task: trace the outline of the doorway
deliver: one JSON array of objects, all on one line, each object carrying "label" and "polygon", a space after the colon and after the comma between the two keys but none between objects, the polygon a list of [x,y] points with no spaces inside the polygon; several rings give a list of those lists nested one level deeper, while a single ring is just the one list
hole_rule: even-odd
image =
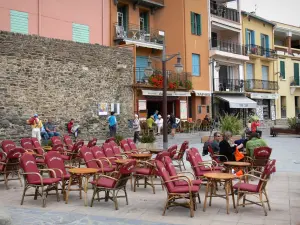
[{"label": "doorway", "polygon": [[212,48],[214,48],[218,47],[217,38],[218,40],[217,36],[217,33],[213,32],[212,31],[211,36]]}]

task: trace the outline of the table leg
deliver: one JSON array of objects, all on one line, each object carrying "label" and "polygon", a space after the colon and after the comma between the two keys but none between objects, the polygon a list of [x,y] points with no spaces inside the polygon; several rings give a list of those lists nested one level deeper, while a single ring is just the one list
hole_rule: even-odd
[{"label": "table leg", "polygon": [[225,184],[225,190],[226,198],[226,202],[227,214],[229,214],[229,195],[228,190],[229,192],[228,187],[228,181],[225,181],[224,186]]},{"label": "table leg", "polygon": [[85,206],[87,206],[87,196],[88,186],[88,182],[90,175],[85,175],[84,178],[85,178],[84,189],[85,195],[84,193],[84,198]]},{"label": "table leg", "polygon": [[66,194],[65,203],[66,204],[68,204],[68,201],[70,189],[73,177],[72,173],[69,179],[68,190]]},{"label": "table leg", "polygon": [[215,189],[216,185],[215,187],[216,183],[215,180],[211,180],[210,183],[210,195],[209,206],[211,206],[212,198],[213,192],[214,194]]},{"label": "table leg", "polygon": [[205,197],[203,208],[204,213],[206,209],[206,204],[209,190],[210,186],[209,188],[209,181],[208,179],[207,183]]},{"label": "table leg", "polygon": [[228,181],[230,182],[230,186],[231,192],[233,203],[234,208],[236,208],[235,203],[234,190],[233,189],[232,180]]}]

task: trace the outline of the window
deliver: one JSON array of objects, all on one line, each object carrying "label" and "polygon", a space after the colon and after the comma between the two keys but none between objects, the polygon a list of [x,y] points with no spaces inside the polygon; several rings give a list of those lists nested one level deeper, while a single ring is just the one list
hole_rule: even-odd
[{"label": "window", "polygon": [[246,45],[255,45],[255,31],[247,29],[246,30]]},{"label": "window", "polygon": [[294,63],[294,82],[295,84],[293,85],[299,86],[300,85],[299,76],[299,63]]},{"label": "window", "polygon": [[201,105],[206,105],[206,97],[201,97]]},{"label": "window", "polygon": [[200,76],[200,55],[198,54],[192,54],[192,75],[195,76]]},{"label": "window", "polygon": [[142,30],[146,32],[147,34],[149,31],[149,21],[148,12],[142,12],[144,13],[140,13],[140,30]]},{"label": "window", "polygon": [[119,7],[118,5],[117,12],[117,20],[118,26],[123,27],[126,32],[128,28],[128,7],[126,6]]},{"label": "window", "polygon": [[269,80],[268,82],[269,78],[269,67],[267,66],[262,66],[262,87],[263,89],[268,90],[269,88]]},{"label": "window", "polygon": [[89,26],[80,24],[73,23],[73,31],[72,35],[73,41],[83,43],[89,43],[89,36],[90,32],[89,30]]},{"label": "window", "polygon": [[208,106],[206,106],[206,113],[210,113],[210,107]]},{"label": "window", "polygon": [[200,105],[198,105],[198,114],[201,114],[202,112],[202,106]]},{"label": "window", "polygon": [[285,79],[285,62],[284,61],[280,61],[280,76],[283,78],[281,79]]},{"label": "window", "polygon": [[193,12],[191,12],[191,30],[192,34],[194,34],[200,36],[202,34],[201,25],[201,15]]},{"label": "window", "polygon": [[24,12],[17,11],[13,10],[10,10],[10,20],[11,32],[21,33],[24,34],[28,34],[28,13]]},{"label": "window", "polygon": [[281,111],[281,118],[286,118],[286,113],[287,115],[286,110],[286,96],[280,96]]},{"label": "window", "polygon": [[269,56],[269,36],[267,35],[261,34],[261,48],[262,46],[261,55],[264,56]]}]

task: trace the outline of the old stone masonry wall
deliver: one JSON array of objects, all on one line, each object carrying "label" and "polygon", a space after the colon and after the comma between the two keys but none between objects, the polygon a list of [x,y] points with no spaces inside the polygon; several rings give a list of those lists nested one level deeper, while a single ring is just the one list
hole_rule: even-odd
[{"label": "old stone masonry wall", "polygon": [[[81,137],[86,138],[90,137],[105,138],[108,130],[107,116],[98,116],[98,103],[120,103],[121,113],[118,117],[119,125],[118,129],[120,134],[128,135],[128,120],[133,118],[133,92],[131,86],[133,82],[133,53],[127,50],[96,45],[76,43],[74,42],[12,33],[0,31],[0,140],[11,139],[19,141],[21,137],[31,136],[31,128],[26,124],[26,120],[35,113],[38,113],[43,121],[52,118],[58,126],[61,133],[66,133],[66,123],[73,117],[81,126]],[[117,61],[127,66],[123,71],[117,70]]]}]

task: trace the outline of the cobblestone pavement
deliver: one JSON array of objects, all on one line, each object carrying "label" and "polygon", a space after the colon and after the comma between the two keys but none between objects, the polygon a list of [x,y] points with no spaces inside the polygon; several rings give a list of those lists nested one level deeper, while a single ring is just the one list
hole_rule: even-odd
[{"label": "cobblestone pavement", "polygon": [[[126,205],[124,198],[119,200],[119,211],[114,210],[113,202],[95,201],[93,207],[85,207],[83,201],[76,192],[71,192],[68,205],[64,203],[61,195],[61,201],[57,202],[55,196],[48,196],[46,209],[41,207],[42,203],[40,199],[34,201],[32,197],[25,197],[24,205],[20,206],[21,195],[23,190],[17,181],[13,181],[9,182],[10,189],[6,190],[2,181],[0,184],[0,202],[8,211],[12,218],[13,224],[80,224],[101,224],[125,225],[130,224],[161,225],[168,224],[215,225],[219,224],[226,225],[268,224],[275,225],[297,225],[300,221],[300,175],[299,152],[300,138],[296,136],[289,136],[269,137],[268,133],[264,132],[263,136],[267,142],[273,149],[272,158],[277,159],[277,171],[274,175],[269,183],[267,188],[271,204],[272,211],[268,211],[268,216],[265,216],[262,208],[258,206],[247,206],[244,208],[239,208],[239,213],[235,213],[231,202],[229,215],[226,214],[225,207],[225,200],[220,198],[214,198],[212,202],[212,206],[207,208],[206,212],[202,211],[203,204],[198,204],[194,219],[190,218],[188,209],[177,207],[167,210],[166,215],[162,216],[163,207],[166,199],[166,192],[162,190],[160,185],[156,186],[156,194],[153,194],[150,188],[139,187],[136,192],[130,191],[130,184],[128,187],[129,205]],[[202,151],[203,144],[200,143],[200,136],[208,134],[206,132],[191,134],[178,134],[175,139],[169,139],[170,144],[180,144],[185,140],[190,140],[190,147],[197,147]],[[205,186],[201,186],[200,194],[203,203]],[[157,140],[159,148],[161,145],[161,136]],[[88,195],[90,201],[92,190],[89,189]],[[189,163],[186,162],[187,169],[190,170]],[[205,156],[206,160],[210,157]],[[155,182],[159,182],[158,178]]]}]

